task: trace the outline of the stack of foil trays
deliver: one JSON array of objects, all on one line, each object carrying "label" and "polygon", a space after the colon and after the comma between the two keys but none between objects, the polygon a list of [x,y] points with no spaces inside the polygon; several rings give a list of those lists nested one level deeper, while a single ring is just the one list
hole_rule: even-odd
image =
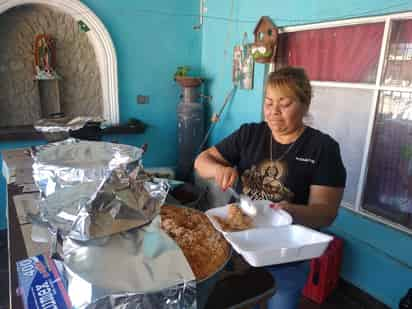
[{"label": "stack of foil trays", "polygon": [[[72,118],[64,117],[63,113],[58,113],[50,118],[44,118],[37,121],[34,125],[34,127],[37,131],[42,133],[45,138],[48,142],[54,142],[61,141],[68,138],[71,134],[71,132],[78,132],[89,124],[94,123],[95,130],[98,130],[104,123],[104,119],[101,117],[84,117],[84,116]],[[89,136],[89,138],[97,139],[97,136]]]},{"label": "stack of foil trays", "polygon": [[37,131],[45,133],[50,133],[67,132],[71,130],[75,131],[80,129],[84,127],[88,122],[96,122],[100,123],[104,122],[104,119],[100,117],[76,117],[72,119],[62,117],[60,118],[47,118],[38,120],[34,125],[34,127]]},{"label": "stack of foil trays", "polygon": [[40,205],[40,219],[49,227],[54,249],[64,261],[64,271],[62,275],[67,283],[67,290],[74,308],[196,308],[196,287],[195,278],[188,263],[179,247],[160,228],[160,208],[166,198],[169,188],[167,182],[150,178],[143,170],[141,162],[143,153],[142,149],[126,145],[68,139],[63,141],[33,148],[33,177],[42,195]]}]

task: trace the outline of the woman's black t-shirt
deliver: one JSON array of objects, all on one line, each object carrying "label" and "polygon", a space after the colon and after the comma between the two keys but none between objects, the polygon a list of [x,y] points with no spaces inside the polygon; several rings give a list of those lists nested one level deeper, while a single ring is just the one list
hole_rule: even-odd
[{"label": "woman's black t-shirt", "polygon": [[281,144],[272,139],[271,131],[265,122],[242,125],[240,128],[215,146],[220,153],[227,161],[238,169],[240,176],[237,190],[249,195],[253,199],[267,199],[277,202],[284,200],[298,204],[308,204],[310,185],[318,185],[334,187],[345,187],[346,177],[346,171],[341,158],[339,145],[332,137],[308,126],[298,139],[292,144]]}]

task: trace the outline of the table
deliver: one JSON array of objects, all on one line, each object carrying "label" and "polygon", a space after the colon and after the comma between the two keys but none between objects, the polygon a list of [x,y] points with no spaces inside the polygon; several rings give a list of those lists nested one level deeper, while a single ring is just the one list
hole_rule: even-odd
[{"label": "table", "polygon": [[[266,301],[276,292],[275,283],[269,273],[263,269],[251,268],[249,271],[237,272],[236,271],[221,278],[217,283],[208,300],[206,309],[218,309],[222,308],[241,309],[251,308],[260,303],[262,309],[266,307]],[[24,259],[28,257],[48,252],[48,246],[45,244],[34,243],[31,239],[31,224],[18,215],[14,201],[14,197],[23,194],[23,187],[15,184],[9,183],[7,187],[7,206],[8,238],[9,260],[9,273],[10,309],[17,309],[24,308],[21,299],[15,292],[18,285],[16,267],[16,261]],[[28,174],[26,168],[31,168],[31,165],[24,162],[25,169],[14,169],[18,173]],[[9,179],[24,179],[18,175]],[[25,160],[30,160],[29,156],[20,156]],[[13,168],[9,160],[7,168]],[[7,153],[3,152],[3,157],[7,157]],[[17,159],[15,164],[20,164]]]},{"label": "table", "polygon": [[22,302],[20,297],[16,295],[16,291],[18,284],[17,277],[17,273],[15,265],[18,260],[25,259],[28,255],[25,246],[25,244],[21,227],[18,222],[16,210],[13,200],[13,196],[17,194],[21,193],[22,189],[16,186],[12,185],[8,185],[7,208],[8,229],[7,232],[8,239],[9,265],[9,286],[10,308],[23,308]]}]

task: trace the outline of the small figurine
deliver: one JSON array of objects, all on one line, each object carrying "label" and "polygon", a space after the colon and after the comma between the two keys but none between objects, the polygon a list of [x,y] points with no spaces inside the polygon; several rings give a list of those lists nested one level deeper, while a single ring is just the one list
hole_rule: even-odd
[{"label": "small figurine", "polygon": [[35,39],[34,49],[35,57],[35,71],[37,79],[53,79],[58,77],[58,76],[54,69],[55,65],[55,40],[49,36],[45,34],[38,34]]}]

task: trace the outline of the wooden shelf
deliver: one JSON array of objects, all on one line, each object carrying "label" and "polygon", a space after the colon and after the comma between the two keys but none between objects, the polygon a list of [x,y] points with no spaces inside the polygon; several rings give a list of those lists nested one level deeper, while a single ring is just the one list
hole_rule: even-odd
[{"label": "wooden shelf", "polygon": [[146,127],[147,126],[143,124],[144,123],[137,125],[130,126],[132,125],[123,125],[108,127],[103,129],[102,132],[104,135],[115,134],[141,134],[145,131]]},{"label": "wooden shelf", "polygon": [[40,140],[44,139],[42,134],[36,131],[33,126],[17,126],[13,127],[0,127],[0,141],[6,141],[27,140]]},{"label": "wooden shelf", "polygon": [[[28,125],[28,126],[2,127],[0,127],[0,142],[5,141],[32,140],[44,140],[42,133],[36,131],[33,126]],[[141,134],[145,132],[146,127],[143,123],[136,126],[123,125],[108,127],[101,130],[101,135],[120,134]]]}]

